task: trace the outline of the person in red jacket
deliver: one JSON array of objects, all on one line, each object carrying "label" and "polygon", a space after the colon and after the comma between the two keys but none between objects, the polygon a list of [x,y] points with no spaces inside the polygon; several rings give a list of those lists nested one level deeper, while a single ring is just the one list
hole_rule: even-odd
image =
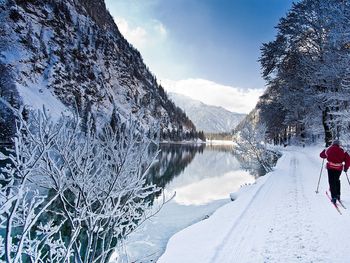
[{"label": "person in red jacket", "polygon": [[327,159],[327,163],[326,167],[328,172],[328,178],[330,189],[332,201],[335,205],[337,199],[340,200],[340,176],[343,170],[344,170],[346,173],[350,165],[350,158],[349,154],[342,149],[340,145],[340,140],[334,140],[331,146],[320,153],[320,158]]}]

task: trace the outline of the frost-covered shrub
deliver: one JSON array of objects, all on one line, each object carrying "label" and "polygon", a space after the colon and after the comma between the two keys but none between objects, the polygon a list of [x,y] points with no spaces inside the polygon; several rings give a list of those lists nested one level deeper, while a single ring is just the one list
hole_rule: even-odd
[{"label": "frost-covered shrub", "polygon": [[0,179],[3,185],[0,191],[0,259],[9,262],[107,262],[119,241],[131,232],[141,223],[154,213],[149,207],[152,202],[152,196],[160,190],[155,185],[147,185],[145,175],[156,154],[155,150],[159,136],[152,127],[146,130],[134,121],[119,122],[113,131],[109,124],[92,133],[90,128],[83,132],[76,116],[62,116],[58,121],[54,121],[43,111],[32,113],[28,123],[18,114],[17,132],[14,138],[14,148],[0,154],[1,160],[8,163],[1,168]]},{"label": "frost-covered shrub", "polygon": [[266,134],[266,126],[260,124],[255,126],[249,122],[245,122],[241,127],[241,128],[234,137],[234,141],[236,144],[235,151],[240,158],[242,163],[246,163],[250,166],[258,165],[263,169],[264,173],[270,172],[278,157],[279,157],[279,153],[275,152],[275,151],[268,148],[265,138]]}]

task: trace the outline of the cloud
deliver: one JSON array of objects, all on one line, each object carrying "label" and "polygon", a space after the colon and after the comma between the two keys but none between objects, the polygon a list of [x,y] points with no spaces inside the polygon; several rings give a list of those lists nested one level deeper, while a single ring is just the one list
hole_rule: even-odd
[{"label": "cloud", "polygon": [[130,26],[126,19],[122,18],[116,18],[115,21],[120,31],[125,38],[136,47],[140,48],[141,47],[145,46],[147,42],[148,35],[147,31],[143,28],[139,26],[133,27]]},{"label": "cloud", "polygon": [[156,33],[157,33],[162,37],[166,37],[168,33],[166,28],[165,27],[161,22],[157,20],[153,20],[154,25],[153,27]]},{"label": "cloud", "polygon": [[171,25],[168,27],[163,20],[158,20],[154,13],[154,8],[163,0],[150,0],[144,1],[134,0],[130,1],[120,0],[106,0],[106,3],[121,33],[129,43],[131,43],[141,54],[144,61],[151,71],[160,79],[164,78],[173,79],[186,78],[193,77],[195,70],[193,56],[194,52],[185,52],[183,47],[176,40],[175,33],[171,31]]},{"label": "cloud", "polygon": [[191,76],[193,65],[189,62],[190,56],[184,55],[178,47],[174,43],[168,28],[159,20],[152,18],[142,18],[136,19],[132,17],[114,14],[114,19],[121,33],[129,43],[131,43],[142,55],[144,61],[150,69],[159,79],[164,78],[177,78],[187,76]]},{"label": "cloud", "polygon": [[127,16],[126,18],[123,16],[115,16],[115,20],[120,31],[127,40],[136,48],[140,51],[146,63],[151,69],[157,75],[158,79],[166,78],[161,83],[168,92],[174,92],[182,94],[210,105],[220,106],[234,112],[245,113],[249,113],[255,106],[259,97],[263,93],[263,89],[243,89],[235,87],[222,85],[208,80],[197,78],[191,78],[175,81],[169,79],[192,77],[194,75],[190,54],[179,54],[178,46],[173,46],[171,33],[161,21],[150,17],[146,19],[137,19]]},{"label": "cloud", "polygon": [[156,46],[166,38],[168,33],[164,25],[160,21],[152,19],[148,24],[146,22],[143,26],[137,25],[131,25],[125,18],[119,17],[114,19],[120,31],[125,38],[138,49],[143,50],[143,49]]},{"label": "cloud", "polygon": [[249,113],[255,106],[257,102],[259,97],[263,94],[264,89],[242,89],[235,87],[223,85],[208,80],[202,79],[188,79],[175,81],[166,79],[161,81],[161,85],[169,92],[173,92],[181,94],[203,102],[207,104],[216,106],[220,106],[228,110],[233,112],[244,113]]}]

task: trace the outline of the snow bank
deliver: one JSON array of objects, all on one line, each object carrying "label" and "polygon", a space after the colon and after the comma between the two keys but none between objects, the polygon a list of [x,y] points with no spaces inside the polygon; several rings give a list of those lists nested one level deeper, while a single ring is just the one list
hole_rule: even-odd
[{"label": "snow bank", "polygon": [[[166,251],[157,263],[197,263],[268,262],[328,262],[337,263],[350,261],[350,243],[347,238],[350,236],[349,211],[342,209],[343,215],[339,215],[326,197],[325,192],[328,187],[326,172],[324,168],[320,188],[320,193],[316,195],[315,190],[322,162],[318,155],[321,150],[321,147],[306,148],[290,147],[285,149],[273,172],[259,179],[256,183],[249,187],[244,187],[236,200],[219,209],[208,219],[191,226],[173,236],[168,243]],[[346,205],[350,206],[350,188],[344,176],[342,183],[342,198]]]}]

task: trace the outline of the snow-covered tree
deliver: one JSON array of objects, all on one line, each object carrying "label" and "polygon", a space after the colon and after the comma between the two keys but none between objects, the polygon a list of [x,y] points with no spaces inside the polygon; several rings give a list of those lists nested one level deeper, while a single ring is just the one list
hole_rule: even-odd
[{"label": "snow-covered tree", "polygon": [[[348,108],[347,99],[349,93],[344,84],[347,78],[350,59],[349,55],[350,31],[350,5],[349,1],[331,0],[322,1],[304,0],[295,4],[285,17],[281,19],[277,27],[278,32],[275,40],[263,45],[260,61],[262,66],[264,76],[270,87],[274,87],[277,95],[273,99],[283,106],[285,117],[282,121],[280,133],[284,132],[284,126],[297,136],[304,140],[305,136],[318,133],[317,125],[322,126],[326,144],[330,143],[333,138],[339,138],[343,128],[349,129],[342,124],[344,117],[339,113]],[[263,102],[262,105],[269,107],[269,104]],[[311,126],[315,130],[310,130]]]},{"label": "snow-covered tree", "polygon": [[14,141],[14,148],[2,153],[0,159],[8,163],[1,168],[0,213],[0,259],[9,262],[108,262],[111,253],[116,249],[119,240],[125,237],[141,223],[153,214],[158,207],[150,209],[154,194],[160,191],[157,187],[146,183],[146,174],[156,154],[158,135],[154,126],[146,130],[135,121],[120,122],[114,132],[109,123],[93,134],[90,129],[82,131],[79,120],[75,115],[62,117],[57,121],[52,120],[43,110],[32,114],[28,122],[23,119],[21,114],[17,114],[17,131]]},{"label": "snow-covered tree", "polygon": [[251,166],[258,165],[262,167],[265,173],[272,171],[272,168],[274,164],[274,160],[277,153],[268,149],[266,142],[266,132],[267,130],[265,125],[261,124],[254,125],[251,121],[247,121],[242,124],[239,130],[234,136],[235,148],[234,146],[235,151],[242,159],[243,163],[247,163]]}]

